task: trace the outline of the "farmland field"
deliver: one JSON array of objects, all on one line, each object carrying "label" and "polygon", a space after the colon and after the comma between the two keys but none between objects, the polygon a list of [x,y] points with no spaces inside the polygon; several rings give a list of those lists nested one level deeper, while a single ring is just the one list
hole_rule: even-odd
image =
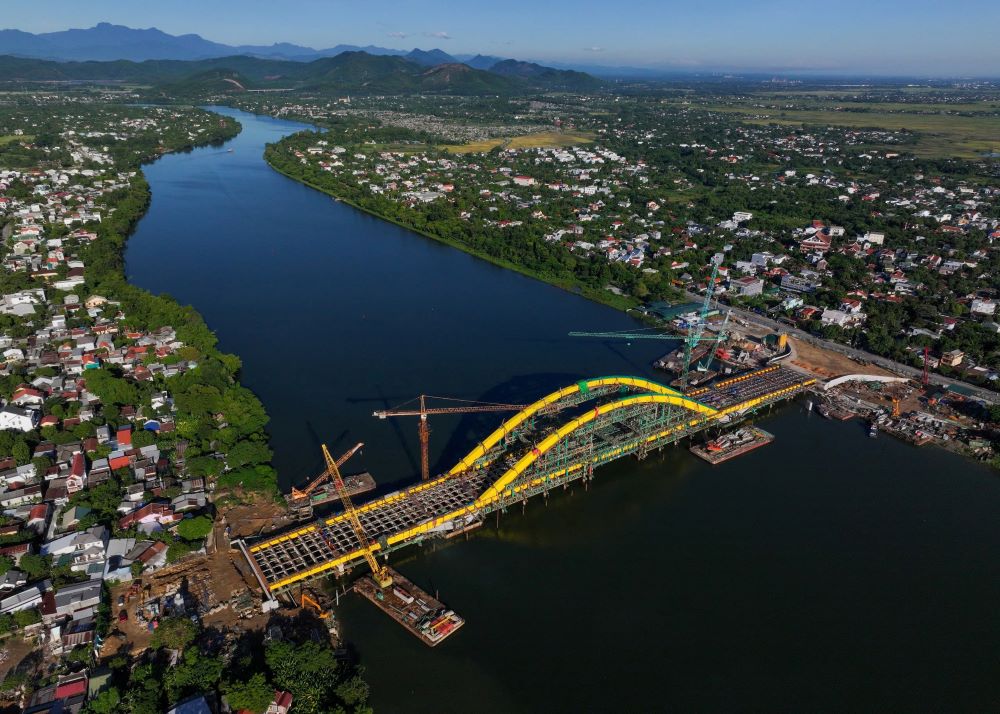
[{"label": "farmland field", "polygon": [[591,135],[574,132],[556,132],[552,131],[532,134],[510,138],[499,137],[460,145],[442,145],[440,148],[453,153],[467,153],[486,152],[498,147],[518,149],[547,147],[545,148],[568,146],[590,143],[594,139]]},{"label": "farmland field", "polygon": [[[794,126],[813,125],[874,129],[905,130],[917,133],[918,141],[910,149],[920,156],[976,158],[1000,145],[1000,118],[994,115],[966,116],[913,112],[914,107],[908,107],[909,111],[879,111],[877,104],[861,105],[875,111],[841,111],[832,106],[828,108],[802,109],[793,107],[765,108],[748,105],[703,105],[703,109],[742,116],[743,121],[753,124],[778,124]],[[986,112],[993,110],[989,103],[984,103],[981,108]],[[890,105],[894,108],[902,105]],[[939,106],[939,110],[947,107]]]}]

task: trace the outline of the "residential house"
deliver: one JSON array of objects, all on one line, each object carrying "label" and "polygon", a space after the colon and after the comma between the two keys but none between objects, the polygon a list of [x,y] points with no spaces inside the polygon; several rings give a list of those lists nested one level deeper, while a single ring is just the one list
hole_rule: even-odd
[{"label": "residential house", "polygon": [[961,365],[964,360],[965,356],[963,351],[956,349],[944,353],[941,355],[940,364],[950,367],[957,367]]},{"label": "residential house", "polygon": [[27,409],[8,404],[0,410],[0,430],[16,430],[24,432],[32,431],[38,424],[40,420],[40,416],[38,411],[33,409]]}]

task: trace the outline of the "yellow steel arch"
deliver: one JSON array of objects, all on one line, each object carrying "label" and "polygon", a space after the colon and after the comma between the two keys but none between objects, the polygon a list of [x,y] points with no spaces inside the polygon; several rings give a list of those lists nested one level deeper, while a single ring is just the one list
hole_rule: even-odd
[{"label": "yellow steel arch", "polygon": [[[539,456],[552,448],[563,438],[602,415],[627,407],[643,404],[667,404],[684,407],[700,415],[684,425],[693,426],[706,419],[712,419],[724,413],[690,399],[670,389],[646,380],[610,377],[586,382],[588,388],[593,388],[595,383],[602,382],[600,386],[617,385],[627,380],[631,386],[652,385],[670,393],[638,395],[599,406],[572,420],[538,444],[535,448],[508,470],[478,498],[472,503],[389,536],[386,541],[389,546],[432,532],[451,521],[475,514],[501,497],[505,490],[520,492],[524,485],[510,486]],[[275,591],[292,584],[324,573],[360,557],[359,551],[353,551],[268,585],[269,589]],[[567,387],[528,407],[524,412],[537,411],[541,402],[552,403],[551,396],[573,394],[572,388]],[[403,497],[408,490],[365,505],[359,511]],[[676,425],[646,439],[651,442],[663,438],[676,431],[680,425]],[[587,463],[577,463],[567,467],[571,473],[585,467]],[[282,539],[275,539],[255,547],[252,552],[268,546]],[[371,547],[373,553],[382,550],[382,545],[376,541]],[[540,482],[551,476],[563,473],[564,469],[535,480]],[[328,520],[327,524],[332,524],[344,516],[340,514]],[[416,489],[425,489],[435,480],[418,485]],[[302,530],[312,530],[313,526]]]},{"label": "yellow steel arch", "polygon": [[[565,398],[581,391],[610,386],[621,386],[640,389],[656,394],[681,396],[679,391],[653,381],[635,377],[619,376],[608,376],[581,381],[552,393],[533,403],[503,423],[449,471],[447,475],[453,475],[469,469],[483,456],[507,435],[543,409]],[[686,400],[693,405],[704,406],[699,404],[694,400]]]},{"label": "yellow steel arch", "polygon": [[[503,491],[540,457],[573,432],[603,415],[624,408],[644,404],[664,404],[683,407],[706,418],[713,418],[719,411],[678,394],[649,394],[635,396],[598,406],[565,424],[535,446],[510,468],[474,502],[474,506],[478,508],[484,507],[499,498]],[[704,420],[696,418],[689,421],[692,426]]]},{"label": "yellow steel arch", "polygon": [[[583,382],[588,387],[623,384],[663,392],[629,397],[597,407],[572,420],[537,444],[535,448],[510,468],[473,503],[389,536],[385,543],[391,545],[432,532],[450,521],[475,514],[506,494],[516,494],[567,472],[575,472],[591,464],[584,462],[567,465],[552,473],[538,475],[529,483],[513,484],[537,459],[574,431],[604,414],[638,404],[670,404],[684,407],[699,415],[682,424],[676,424],[662,431],[643,438],[649,444],[669,436],[686,426],[696,426],[708,420],[716,420],[759,407],[776,398],[787,396],[817,381],[809,378],[775,391],[717,410],[656,383],[634,378],[610,377]],[[353,551],[267,585],[271,591],[277,591],[292,584],[326,573],[361,557],[358,551]],[[448,475],[366,504],[359,511],[377,507],[430,487],[438,481],[448,479]],[[543,407],[580,389],[580,384],[556,392],[528,407],[522,414],[528,414],[515,423],[520,423]],[[258,544],[250,550],[254,552],[313,530],[316,526],[308,527]],[[503,426],[488,438],[496,444],[505,432]],[[633,442],[619,446],[618,453],[624,453],[637,445]],[[467,459],[469,464],[475,463],[477,449]],[[514,428],[512,424],[521,414],[505,423],[507,429]],[[381,550],[381,543],[372,543],[372,552]],[[331,524],[344,516],[330,518],[327,523]]]}]

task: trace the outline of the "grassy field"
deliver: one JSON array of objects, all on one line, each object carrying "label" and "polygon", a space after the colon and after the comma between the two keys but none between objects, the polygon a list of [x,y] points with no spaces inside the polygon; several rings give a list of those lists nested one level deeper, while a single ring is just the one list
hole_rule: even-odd
[{"label": "grassy field", "polygon": [[0,146],[15,142],[31,142],[34,137],[29,135],[24,135],[20,136],[14,135],[0,135]]},{"label": "grassy field", "polygon": [[941,114],[948,112],[987,113],[1000,114],[1000,98],[980,102],[948,103],[922,103],[841,101],[809,95],[797,97],[765,96],[760,94],[761,98],[760,103],[767,104],[780,105],[787,102],[795,105],[795,110],[829,110],[842,109],[865,110],[872,112],[930,113]]},{"label": "grassy field", "polygon": [[487,152],[497,147],[519,149],[544,147],[549,148],[578,145],[593,142],[593,136],[588,134],[571,132],[557,132],[553,131],[531,134],[510,138],[495,138],[459,145],[443,145],[439,147],[452,153],[468,153]]},{"label": "grassy field", "polygon": [[705,109],[744,116],[744,121],[754,124],[811,125],[904,130],[919,133],[917,145],[906,148],[917,154],[930,157],[949,157],[976,158],[995,147],[1000,149],[1000,119],[994,116],[959,116],[876,111],[861,113],[837,111],[830,109],[764,109],[756,107],[722,106],[705,105]]}]

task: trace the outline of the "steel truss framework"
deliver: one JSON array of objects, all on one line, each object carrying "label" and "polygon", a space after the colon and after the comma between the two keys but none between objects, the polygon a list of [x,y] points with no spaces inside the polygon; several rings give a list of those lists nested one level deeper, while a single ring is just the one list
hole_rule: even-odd
[{"label": "steel truss framework", "polygon": [[[592,479],[597,467],[630,454],[639,458],[707,428],[743,418],[760,408],[788,398],[816,381],[774,366],[685,395],[652,381],[629,377],[606,377],[582,381],[542,398],[502,424],[445,475],[365,503],[355,510],[375,552],[385,554],[434,536],[446,535],[477,525],[489,514],[526,502],[528,498],[576,481]],[[249,546],[251,563],[273,594],[310,579],[344,572],[364,558],[347,516],[339,514]]]}]

